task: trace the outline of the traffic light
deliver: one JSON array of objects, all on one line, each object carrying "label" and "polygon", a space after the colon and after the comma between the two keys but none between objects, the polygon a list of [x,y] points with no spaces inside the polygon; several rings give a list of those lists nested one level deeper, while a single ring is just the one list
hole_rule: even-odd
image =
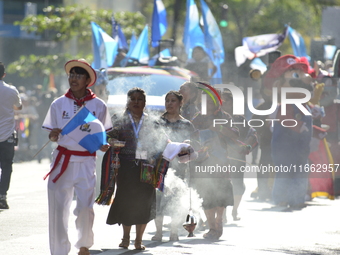
[{"label": "traffic light", "polygon": [[221,7],[221,16],[219,25],[222,27],[227,27],[228,25],[227,17],[228,9],[228,5],[226,4],[222,4],[220,5]]}]

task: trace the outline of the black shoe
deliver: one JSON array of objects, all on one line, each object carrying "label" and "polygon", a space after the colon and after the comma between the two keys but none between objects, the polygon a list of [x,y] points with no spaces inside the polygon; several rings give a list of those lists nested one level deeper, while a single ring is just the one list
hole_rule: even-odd
[{"label": "black shoe", "polygon": [[1,198],[0,203],[0,209],[9,209],[9,207],[6,200],[2,200]]}]

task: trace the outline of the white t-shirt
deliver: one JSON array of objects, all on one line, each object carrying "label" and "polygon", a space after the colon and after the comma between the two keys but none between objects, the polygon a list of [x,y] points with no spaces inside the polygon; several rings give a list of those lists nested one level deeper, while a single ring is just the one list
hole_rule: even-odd
[{"label": "white t-shirt", "polygon": [[6,83],[1,80],[0,81],[0,142],[6,141],[11,135],[14,132],[15,128],[14,110],[13,108],[14,106],[19,107],[21,106],[21,98],[20,98],[18,90],[14,86],[6,84]]},{"label": "white t-shirt", "polygon": [[[58,128],[62,129],[65,125],[73,116],[77,112],[80,107],[76,105],[74,100],[66,97],[63,95],[53,101],[46,116],[42,126],[43,129],[50,131],[54,128]],[[88,101],[85,101],[85,105],[88,110],[101,121],[106,131],[110,131],[112,128],[112,124],[110,115],[106,105],[104,101],[96,97]],[[61,146],[67,148],[68,150],[81,151],[86,151],[86,149],[81,146],[75,141],[71,139],[66,136],[61,135],[61,136],[57,143]]]}]

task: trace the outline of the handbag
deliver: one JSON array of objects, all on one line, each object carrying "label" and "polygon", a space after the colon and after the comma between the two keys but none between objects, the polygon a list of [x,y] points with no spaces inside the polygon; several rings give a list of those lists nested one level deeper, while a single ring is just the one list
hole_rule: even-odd
[{"label": "handbag", "polygon": [[156,160],[156,165],[152,165],[147,161],[142,161],[141,165],[141,169],[140,180],[141,182],[149,184],[163,192],[164,188],[164,179],[166,175],[167,171],[169,167],[169,161],[163,158],[162,154],[160,153]]},{"label": "handbag", "polygon": [[141,164],[140,181],[151,185],[156,188],[157,180],[156,172],[154,166],[147,161],[142,160]]}]

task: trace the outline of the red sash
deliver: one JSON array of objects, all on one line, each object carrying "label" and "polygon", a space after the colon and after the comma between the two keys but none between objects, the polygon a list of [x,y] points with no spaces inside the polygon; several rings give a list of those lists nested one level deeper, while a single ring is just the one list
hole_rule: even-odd
[{"label": "red sash", "polygon": [[65,155],[64,161],[63,161],[60,173],[52,180],[55,183],[65,171],[67,168],[71,155],[82,156],[96,156],[96,152],[92,153],[91,153],[88,151],[75,151],[69,150],[64,147],[60,146],[58,146],[57,149],[59,151],[53,166],[49,173],[46,176],[45,174],[44,180],[48,177],[58,164],[60,160],[62,155]]}]

